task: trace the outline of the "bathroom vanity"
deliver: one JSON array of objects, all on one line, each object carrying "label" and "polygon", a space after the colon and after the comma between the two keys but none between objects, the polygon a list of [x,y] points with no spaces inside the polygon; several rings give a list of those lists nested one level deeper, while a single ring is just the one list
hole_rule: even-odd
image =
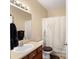
[{"label": "bathroom vanity", "polygon": [[11,59],[42,59],[42,49],[43,41],[36,42],[32,41],[26,41],[28,40],[24,41],[24,44],[28,44],[29,46],[29,44],[34,46],[30,49],[27,48],[26,50],[28,51],[20,51],[22,52],[12,50],[11,53]]},{"label": "bathroom vanity", "polygon": [[28,55],[27,55],[21,59],[42,59],[42,46],[41,46],[39,47],[33,51]]}]

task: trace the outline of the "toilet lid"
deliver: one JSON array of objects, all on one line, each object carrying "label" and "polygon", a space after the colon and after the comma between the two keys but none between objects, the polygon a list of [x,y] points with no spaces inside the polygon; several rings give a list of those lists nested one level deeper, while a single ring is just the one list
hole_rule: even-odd
[{"label": "toilet lid", "polygon": [[52,51],[54,49],[50,48],[52,47],[46,46],[42,48],[44,49],[42,50],[49,52],[47,51]]}]

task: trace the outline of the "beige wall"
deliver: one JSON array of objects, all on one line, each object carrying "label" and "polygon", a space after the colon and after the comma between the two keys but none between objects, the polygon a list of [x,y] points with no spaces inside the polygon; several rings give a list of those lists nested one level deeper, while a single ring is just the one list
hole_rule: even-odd
[{"label": "beige wall", "polygon": [[52,10],[48,11],[48,15],[49,17],[56,16],[66,16],[66,8],[64,6],[63,8],[51,9]]},{"label": "beige wall", "polygon": [[[45,17],[43,18],[47,17],[47,10],[40,5],[37,1],[38,0],[24,0],[25,5],[26,3],[30,8],[31,10],[30,11],[32,15],[32,39],[33,41],[37,41],[42,40],[42,21],[41,23],[42,19],[41,18]],[[23,1],[23,0],[22,0],[22,1]]]},{"label": "beige wall", "polygon": [[16,24],[17,30],[24,30],[24,25],[25,21],[31,19],[31,14],[30,14],[23,12],[22,11],[17,9],[17,8],[10,6],[10,12],[13,16],[14,18],[14,23]]}]

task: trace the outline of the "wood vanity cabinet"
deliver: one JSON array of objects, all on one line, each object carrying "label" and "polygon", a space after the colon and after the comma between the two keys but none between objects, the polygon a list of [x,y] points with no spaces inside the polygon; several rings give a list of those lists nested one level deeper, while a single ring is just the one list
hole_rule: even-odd
[{"label": "wood vanity cabinet", "polygon": [[42,59],[42,46],[40,46],[40,47],[33,51],[28,55],[22,58],[23,59]]}]

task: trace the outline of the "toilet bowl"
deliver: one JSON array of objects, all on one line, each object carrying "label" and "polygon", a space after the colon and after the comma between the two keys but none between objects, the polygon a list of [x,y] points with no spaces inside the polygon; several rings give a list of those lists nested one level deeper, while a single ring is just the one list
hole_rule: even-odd
[{"label": "toilet bowl", "polygon": [[43,52],[43,59],[50,59],[50,55],[52,52],[52,48],[50,47],[44,47]]},{"label": "toilet bowl", "polygon": [[43,51],[43,59],[50,59],[50,55],[52,52],[53,51],[45,52],[47,51]]}]

